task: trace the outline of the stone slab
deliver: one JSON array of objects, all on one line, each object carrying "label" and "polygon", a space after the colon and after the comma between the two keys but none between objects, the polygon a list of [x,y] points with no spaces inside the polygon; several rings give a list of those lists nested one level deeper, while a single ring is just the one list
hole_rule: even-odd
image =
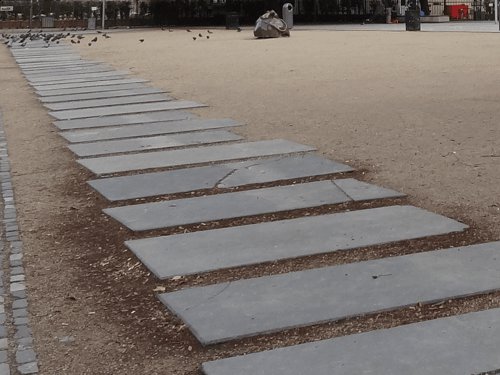
[{"label": "stone slab", "polygon": [[61,68],[70,67],[87,66],[98,65],[102,62],[93,61],[79,60],[77,61],[70,61],[54,62],[50,63],[46,62],[27,64],[18,64],[21,69],[25,72],[32,71],[36,71],[39,69],[59,67]]},{"label": "stone slab", "polygon": [[196,102],[184,100],[173,100],[169,101],[148,103],[139,103],[124,105],[116,105],[104,107],[88,108],[69,110],[55,111],[49,112],[50,115],[59,120],[68,119],[74,119],[107,116],[125,114],[171,110],[205,107],[205,105]]},{"label": "stone slab", "polygon": [[52,68],[42,69],[32,72],[25,72],[24,74],[27,79],[44,77],[51,76],[59,72],[67,75],[71,74],[80,75],[84,75],[89,73],[93,73],[114,71],[114,68],[104,65],[94,65],[87,67],[75,67],[60,69],[61,70]]},{"label": "stone slab", "polygon": [[101,92],[96,92],[79,94],[67,95],[47,96],[39,98],[42,103],[59,103],[71,101],[90,100],[105,99],[122,97],[135,96],[151,94],[157,94],[164,93],[163,90],[150,87],[140,87],[142,88],[123,90],[117,90]]},{"label": "stone slab", "polygon": [[135,83],[143,83],[149,81],[141,78],[125,78],[121,79],[104,80],[93,82],[84,82],[68,83],[64,83],[56,85],[32,85],[38,92],[47,92],[75,88],[80,88],[89,87],[117,85]]},{"label": "stone slab", "polygon": [[34,83],[29,82],[30,85],[39,89],[48,89],[57,88],[61,86],[69,84],[74,85],[86,83],[94,83],[98,84],[104,81],[121,81],[125,79],[129,79],[130,76],[126,74],[122,74],[118,75],[111,74],[111,75],[104,77],[92,77],[86,78],[83,76],[77,79],[63,80],[56,81],[52,82]]},{"label": "stone slab", "polygon": [[241,124],[231,119],[189,119],[185,120],[156,122],[131,125],[117,126],[101,128],[96,128],[65,131],[60,133],[65,139],[73,143],[80,142],[105,141],[106,140],[130,138],[156,135],[204,130],[220,128],[241,126]]},{"label": "stone slab", "polygon": [[156,277],[164,279],[179,275],[187,275],[235,267],[338,251],[450,233],[464,230],[467,226],[442,216],[411,206],[391,206],[379,208],[308,217],[182,234],[134,240],[125,243]]},{"label": "stone slab", "polygon": [[288,329],[327,322],[366,314],[395,309],[421,302],[426,303],[500,289],[500,242],[496,242],[466,247],[455,248],[302,271],[193,288],[159,295],[160,299],[188,325],[202,344],[210,344]]},{"label": "stone slab", "polygon": [[[243,217],[247,216],[258,215],[346,202],[352,201],[347,192],[341,191],[331,180],[306,183],[258,189],[222,194],[149,203],[104,209],[105,213],[111,216],[130,229],[135,231],[148,230]],[[380,189],[380,198],[399,196],[399,193]],[[369,199],[376,199],[372,194]]]},{"label": "stone slab", "polygon": [[82,60],[80,56],[76,54],[63,54],[65,55],[49,56],[35,56],[15,57],[16,62],[21,65],[29,64],[34,63],[44,63],[42,62],[48,63],[69,62],[78,61]]},{"label": "stone slab", "polygon": [[195,152],[188,150],[155,151],[146,153],[129,155],[100,157],[78,160],[79,163],[93,172],[98,175],[156,168],[177,167],[195,164],[227,161],[231,160],[246,159],[311,151],[315,150],[313,147],[307,146],[284,140],[278,139],[272,140],[241,143],[229,145],[221,145],[197,148]]},{"label": "stone slab", "polygon": [[93,78],[100,78],[102,79],[107,77],[118,76],[122,77],[127,75],[130,73],[123,71],[106,71],[104,72],[88,72],[85,74],[61,72],[58,74],[45,75],[41,77],[27,77],[28,81],[34,84],[59,84],[63,81],[67,81],[78,82],[77,80],[81,80]]},{"label": "stone slab", "polygon": [[87,129],[98,130],[93,128],[116,126],[119,125],[124,125],[124,126],[162,121],[163,122],[191,119],[197,116],[184,111],[168,110],[170,111],[164,111],[134,114],[109,116],[97,118],[92,118],[69,120],[62,120],[53,122],[55,126],[62,130],[77,129]]},{"label": "stone slab", "polygon": [[159,94],[152,94],[110,98],[105,98],[89,100],[83,100],[54,103],[47,103],[43,105],[52,110],[65,110],[72,109],[93,108],[107,106],[140,103],[148,103],[152,102],[173,100],[173,98],[161,93]]},{"label": "stone slab", "polygon": [[500,308],[458,315],[391,328],[314,342],[204,363],[201,368],[205,375],[302,375],[306,374],[323,375],[351,375],[355,374],[372,375],[400,375],[404,374],[419,375],[448,375],[497,374],[496,369],[500,368],[500,357],[497,352],[500,345]]},{"label": "stone slab", "polygon": [[89,181],[90,185],[110,201],[124,200],[187,192],[218,187],[232,187],[312,176],[353,171],[351,167],[315,155],[307,154],[303,155],[273,158],[190,168],[163,172],[148,173],[126,176],[107,178]]},{"label": "stone slab", "polygon": [[120,140],[102,141],[98,142],[74,144],[67,146],[70,150],[80,157],[130,152],[188,146],[221,142],[236,141],[241,140],[243,137],[230,132],[222,130],[213,130],[204,132],[184,133],[173,135],[167,135]]},{"label": "stone slab", "polygon": [[35,92],[39,96],[62,96],[86,93],[91,93],[98,92],[102,93],[106,91],[124,90],[131,89],[135,89],[149,87],[141,83],[120,84],[122,83],[105,86],[93,86],[68,89],[49,90],[39,91]]}]

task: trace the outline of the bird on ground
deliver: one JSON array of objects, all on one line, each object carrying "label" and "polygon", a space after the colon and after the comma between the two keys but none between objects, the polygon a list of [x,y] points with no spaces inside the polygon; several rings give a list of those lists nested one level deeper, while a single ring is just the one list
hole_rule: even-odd
[{"label": "bird on ground", "polygon": [[109,35],[105,34],[102,35],[107,39],[111,38]]},{"label": "bird on ground", "polygon": [[209,39],[210,38],[207,34],[206,38]]},{"label": "bird on ground", "polygon": [[72,44],[76,44],[76,42],[72,39],[70,40]]},{"label": "bird on ground", "polygon": [[97,33],[100,34],[103,32],[99,30],[98,31],[97,29]]},{"label": "bird on ground", "polygon": [[77,44],[80,44],[80,40],[77,40]]},{"label": "bird on ground", "polygon": [[186,29],[187,32],[191,32],[191,30],[190,29]]},{"label": "bird on ground", "polygon": [[239,26],[237,29],[238,32],[241,32],[242,30]]},{"label": "bird on ground", "polygon": [[91,46],[93,44],[89,42],[88,45],[89,46]]},{"label": "bird on ground", "polygon": [[197,38],[195,37],[193,37],[193,39],[195,42]]},{"label": "bird on ground", "polygon": [[90,41],[92,42],[97,42],[98,38],[96,36],[95,38]]},{"label": "bird on ground", "polygon": [[200,33],[197,35],[201,38],[203,35]]},{"label": "bird on ground", "polygon": [[77,35],[77,39],[80,39],[78,40],[83,39],[86,38],[82,35]]},{"label": "bird on ground", "polygon": [[144,39],[139,39],[139,40],[142,44],[144,41]]},{"label": "bird on ground", "polygon": [[207,30],[207,33],[212,34],[213,32],[209,30]]}]

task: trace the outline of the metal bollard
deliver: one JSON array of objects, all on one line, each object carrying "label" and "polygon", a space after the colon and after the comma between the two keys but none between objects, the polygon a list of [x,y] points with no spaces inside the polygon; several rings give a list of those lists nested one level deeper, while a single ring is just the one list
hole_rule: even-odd
[{"label": "metal bollard", "polygon": [[289,30],[293,28],[293,8],[292,4],[288,3],[285,3],[282,8],[282,17],[286,24]]}]

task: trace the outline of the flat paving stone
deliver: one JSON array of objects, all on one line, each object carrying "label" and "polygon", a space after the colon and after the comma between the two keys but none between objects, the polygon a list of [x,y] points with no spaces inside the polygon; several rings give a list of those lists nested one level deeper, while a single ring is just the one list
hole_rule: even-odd
[{"label": "flat paving stone", "polygon": [[56,85],[32,85],[38,92],[47,92],[75,88],[91,87],[104,86],[117,85],[124,84],[137,83],[141,83],[148,82],[148,80],[140,78],[122,78],[124,79],[101,80],[102,81],[88,82],[63,83]]},{"label": "flat paving stone", "polygon": [[193,191],[218,187],[233,187],[251,184],[269,182],[352,171],[351,167],[314,155],[302,155],[273,158],[190,168],[163,172],[148,173],[126,176],[107,178],[89,181],[90,185],[110,201],[114,201]]},{"label": "flat paving stone", "polygon": [[176,134],[120,140],[102,141],[98,142],[75,144],[69,145],[68,148],[78,156],[81,157],[110,154],[169,148],[207,144],[220,142],[237,141],[244,138],[231,132],[219,130],[212,131]]},{"label": "flat paving stone", "polygon": [[87,67],[68,68],[60,69],[46,69],[34,72],[24,72],[24,74],[27,79],[36,78],[40,78],[45,77],[52,76],[59,72],[66,75],[72,74],[77,75],[83,75],[91,73],[106,72],[110,72],[116,70],[112,67],[103,65],[94,65]]},{"label": "flat paving stone", "polygon": [[411,206],[392,206],[387,207],[308,217],[189,233],[127,241],[125,243],[156,277],[164,279],[179,275],[186,275],[298,257],[346,250],[456,232],[463,231],[467,226],[451,219]]},{"label": "flat paving stone", "polygon": [[121,81],[125,79],[129,79],[130,75],[124,74],[119,75],[111,75],[103,77],[83,77],[75,79],[65,80],[56,81],[51,83],[28,83],[32,86],[37,88],[38,90],[43,89],[56,89],[61,86],[69,84],[74,85],[80,84],[96,83],[98,86],[100,82],[117,81]]},{"label": "flat paving stone", "polygon": [[149,103],[139,103],[124,105],[117,105],[104,107],[57,111],[48,112],[50,115],[59,120],[68,119],[73,119],[106,116],[124,114],[131,114],[135,113],[159,111],[184,109],[193,108],[205,107],[205,105],[196,102],[184,100],[173,100],[168,101]]},{"label": "flat paving stone", "polygon": [[315,151],[313,147],[307,146],[284,140],[277,139],[273,140],[240,143],[229,145],[222,145],[202,147],[197,148],[195,153],[191,150],[181,150],[155,151],[146,153],[116,156],[111,156],[91,158],[78,160],[79,163],[90,170],[97,175],[165,167],[176,167],[202,163],[217,162],[231,160],[244,159],[302,152]]},{"label": "flat paving stone", "polygon": [[[343,203],[351,200],[347,191],[340,190],[331,180],[306,183],[258,189],[222,194],[126,206],[104,209],[105,213],[111,216],[130,229],[136,231],[147,230],[242,217],[312,207],[317,207],[322,205]],[[375,195],[371,191],[365,199],[373,199],[399,196],[402,194],[378,187],[379,194]]]},{"label": "flat paving stone", "polygon": [[153,122],[140,124],[100,128],[84,129],[60,132],[60,135],[72,143],[83,142],[101,141],[117,139],[122,139],[149,136],[173,133],[179,133],[212,129],[241,126],[242,124],[230,119],[188,119],[184,120],[172,121]]},{"label": "flat paving stone", "polygon": [[52,110],[64,110],[73,109],[90,108],[103,107],[115,105],[120,105],[140,103],[145,103],[174,100],[169,95],[161,94],[154,94],[131,96],[123,97],[105,98],[90,100],[69,101],[57,103],[45,103],[44,106]]},{"label": "flat paving stone", "polygon": [[68,95],[61,96],[61,95],[41,97],[39,98],[42,103],[53,103],[70,102],[82,100],[88,100],[105,99],[122,97],[135,96],[150,94],[156,94],[165,93],[162,90],[150,87],[140,87],[142,88],[123,90],[117,90],[101,92],[88,93]]},{"label": "flat paving stone", "polygon": [[100,92],[100,93],[108,91],[123,90],[133,89],[149,87],[142,83],[133,83],[125,84],[122,83],[118,84],[114,84],[106,86],[94,86],[82,87],[70,89],[64,89],[36,91],[37,96],[61,96],[78,94],[87,93]]},{"label": "flat paving stone", "polygon": [[24,71],[32,71],[45,68],[51,68],[58,67],[63,68],[70,67],[85,66],[98,65],[102,63],[95,61],[77,60],[79,61],[70,61],[54,62],[48,63],[50,62],[45,62],[26,64],[28,63],[22,64],[18,64],[20,68]]},{"label": "flat paving stone", "polygon": [[484,244],[374,260],[356,263],[244,280],[188,289],[159,295],[160,300],[186,323],[202,344],[210,344],[293,328],[332,321],[360,315],[399,308],[413,304],[431,302],[500,289],[500,242]]},{"label": "flat paving stone", "polygon": [[106,79],[107,77],[118,76],[123,77],[129,75],[129,72],[123,71],[117,71],[113,71],[97,72],[88,72],[85,74],[79,74],[60,72],[60,74],[56,74],[48,75],[41,77],[36,77],[28,78],[28,81],[39,84],[43,83],[52,84],[58,84],[62,81],[67,81],[80,82],[77,80],[87,80],[91,78],[97,78]]},{"label": "flat paving stone", "polygon": [[65,54],[63,55],[52,56],[48,56],[42,57],[44,56],[26,57],[16,57],[16,62],[20,65],[35,63],[41,63],[45,62],[50,63],[56,62],[55,63],[66,61],[71,62],[76,61],[80,61],[81,57],[76,54]]},{"label": "flat paving stone", "polygon": [[[97,118],[92,118],[54,121],[54,125],[62,130],[79,129],[88,129],[92,128],[92,131],[98,131],[97,127],[105,127],[121,125],[129,126],[128,125],[140,124],[163,121],[163,122],[183,120],[195,118],[196,116],[188,112],[177,110],[169,110],[167,111],[162,111],[145,113],[109,116]],[[104,129],[99,129],[99,131],[104,131]]]},{"label": "flat paving stone", "polygon": [[420,375],[450,375],[497,374],[495,370],[500,368],[500,357],[497,352],[500,345],[500,309],[494,309],[410,324],[402,326],[320,341],[204,363],[201,368],[205,375],[302,375],[306,374],[323,375],[351,375],[355,374],[372,375],[399,375],[403,374]]}]

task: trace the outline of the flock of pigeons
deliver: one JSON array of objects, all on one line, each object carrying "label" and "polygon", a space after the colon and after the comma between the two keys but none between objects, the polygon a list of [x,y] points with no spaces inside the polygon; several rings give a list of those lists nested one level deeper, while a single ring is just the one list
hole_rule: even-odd
[{"label": "flock of pigeons", "polygon": [[[19,43],[21,47],[25,47],[28,41],[42,40],[46,43],[44,47],[49,47],[52,43],[59,44],[60,40],[63,39],[69,38],[72,44],[80,44],[85,37],[83,34],[68,32],[64,28],[63,32],[57,33],[50,33],[41,31],[33,32],[30,28],[26,33],[18,34],[8,34],[2,33],[1,36],[5,45],[10,48],[15,43]],[[195,41],[203,38],[210,39],[210,35],[204,35],[199,31],[198,36],[194,36],[191,38]],[[107,39],[111,38],[107,33],[97,30],[97,32],[102,38]],[[91,46],[98,41],[98,36],[96,36],[88,42],[88,46]],[[213,34],[213,32],[207,29],[207,34]],[[139,42],[143,43],[146,39],[139,39]],[[242,29],[238,27],[237,31],[241,33]],[[165,27],[161,26],[161,30],[165,30]],[[169,28],[168,31],[173,32],[174,30]],[[186,29],[187,32],[193,32],[189,29]],[[73,29],[72,32],[77,31],[77,29]]]}]

